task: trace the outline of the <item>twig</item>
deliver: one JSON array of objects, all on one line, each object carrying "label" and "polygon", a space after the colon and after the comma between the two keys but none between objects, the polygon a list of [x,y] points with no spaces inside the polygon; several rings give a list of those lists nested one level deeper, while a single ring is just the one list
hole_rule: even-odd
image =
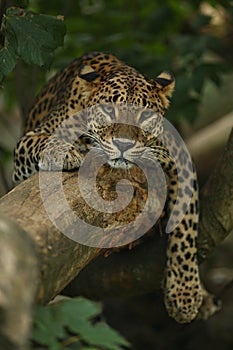
[{"label": "twig", "polygon": [[214,122],[197,132],[191,137],[186,141],[186,144],[195,161],[200,163],[204,153],[204,155],[208,154],[217,148],[222,146],[226,144],[228,138],[233,124],[233,112],[231,112],[215,122]]}]

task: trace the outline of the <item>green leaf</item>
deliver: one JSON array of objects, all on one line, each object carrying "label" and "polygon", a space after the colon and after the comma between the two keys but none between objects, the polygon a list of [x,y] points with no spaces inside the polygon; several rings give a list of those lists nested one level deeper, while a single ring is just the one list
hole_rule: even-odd
[{"label": "green leaf", "polygon": [[211,80],[218,86],[220,86],[221,80],[221,74],[224,70],[222,64],[216,63],[202,63],[193,70],[192,75],[192,79],[193,87],[196,91],[200,93],[204,85],[205,80],[207,79]]},{"label": "green leaf", "polygon": [[62,318],[64,323],[68,325],[77,324],[80,322],[84,322],[94,318],[95,317],[101,313],[101,308],[91,301],[87,299],[81,297],[69,300],[65,300],[61,303],[53,306],[60,309],[59,310],[60,315]]},{"label": "green leaf", "polygon": [[192,84],[193,88],[196,92],[201,93],[201,92],[203,88],[206,76],[205,74],[199,66],[198,68],[194,69],[194,71],[192,73]]},{"label": "green leaf", "polygon": [[122,350],[122,346],[130,347],[129,346],[130,344],[116,331],[111,328],[105,323],[100,322],[94,325],[91,325],[88,327],[79,331],[82,338],[91,345],[98,345],[107,349],[112,350]]},{"label": "green leaf", "polygon": [[[54,304],[48,307],[38,307],[36,313],[36,318],[34,330],[32,336],[32,340],[36,341],[39,344],[47,346],[49,350],[79,349],[96,350],[100,347],[107,350],[122,350],[122,346],[129,346],[129,344],[121,335],[106,324],[102,322],[93,322],[93,320],[101,311],[100,307],[95,303],[83,298],[74,298],[76,299],[67,300]],[[70,333],[73,336],[70,338]],[[75,338],[77,334],[77,340]]]},{"label": "green leaf", "polygon": [[91,319],[99,315],[101,311],[99,307],[96,306],[96,304],[84,298],[78,298],[76,299],[63,301],[60,306],[59,303],[57,306],[60,310],[60,315],[64,323],[72,333],[79,334],[81,338],[91,345],[98,345],[106,348],[112,350],[120,350],[122,346],[128,346],[129,344],[119,333],[114,330],[104,323],[91,323]]},{"label": "green leaf", "polygon": [[1,49],[0,52],[0,63],[1,61],[0,68],[0,82],[6,76],[13,70],[15,66],[17,61],[17,57],[14,52],[9,45],[8,46]]},{"label": "green leaf", "polygon": [[64,329],[63,325],[60,321],[60,319],[56,317],[56,314],[52,312],[49,308],[39,306],[36,311],[35,318],[35,326],[31,338],[35,341],[40,344],[49,346],[49,350],[61,350],[63,349],[59,343],[58,339],[63,339],[68,335]]},{"label": "green leaf", "polygon": [[8,33],[14,34],[15,42],[14,40],[15,51],[27,64],[36,64],[42,66],[49,67],[53,58],[53,53],[56,48],[63,45],[63,38],[65,34],[65,25],[61,17],[56,17],[45,15],[37,14],[20,9],[13,8],[9,8],[6,13],[5,22],[6,34],[8,37]]}]

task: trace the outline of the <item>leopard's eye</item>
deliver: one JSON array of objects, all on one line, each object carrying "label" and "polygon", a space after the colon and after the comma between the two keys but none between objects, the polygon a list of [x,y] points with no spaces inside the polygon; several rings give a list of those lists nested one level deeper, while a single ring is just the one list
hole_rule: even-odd
[{"label": "leopard's eye", "polygon": [[103,112],[104,112],[104,114],[108,116],[111,120],[115,120],[116,119],[115,112],[115,108],[109,104],[104,105],[104,103],[101,107]]},{"label": "leopard's eye", "polygon": [[153,116],[153,115],[156,116],[155,112],[150,110],[146,110],[142,111],[142,113],[140,114],[139,121],[141,123],[147,120]]},{"label": "leopard's eye", "polygon": [[108,104],[104,105],[104,103],[101,107],[103,112],[106,114],[113,120],[115,119],[115,111],[114,107]]}]

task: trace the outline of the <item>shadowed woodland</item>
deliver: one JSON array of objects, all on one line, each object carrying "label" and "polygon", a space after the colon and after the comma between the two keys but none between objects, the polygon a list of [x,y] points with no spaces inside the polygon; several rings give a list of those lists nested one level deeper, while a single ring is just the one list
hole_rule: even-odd
[{"label": "shadowed woodland", "polygon": [[[153,349],[166,350],[171,348],[192,350],[205,348],[229,350],[233,348],[233,242],[232,238],[233,222],[233,102],[232,98],[233,76],[233,21],[233,2],[227,0],[187,1],[164,0],[132,1],[82,0],[52,1],[36,0],[0,0],[0,77],[1,81],[0,100],[0,329],[0,349],[46,349],[50,350],[73,349],[120,349],[131,348],[135,350]],[[153,228],[146,237],[130,250],[124,249],[111,253],[77,244],[60,234],[47,217],[41,200],[38,173],[14,188],[11,178],[14,146],[22,133],[28,111],[36,95],[47,80],[73,59],[88,51],[100,51],[112,53],[125,62],[153,79],[163,70],[172,71],[176,80],[176,88],[166,118],[171,121],[183,138],[197,168],[200,190],[200,208],[201,212],[198,247],[198,256],[201,266],[201,275],[207,289],[223,302],[221,310],[207,320],[197,320],[187,325],[182,325],[169,318],[163,303],[162,284],[165,256],[165,238],[158,227]],[[78,214],[87,211],[80,194],[75,191],[77,173],[64,173],[65,192],[70,204]],[[47,15],[29,23],[26,10]],[[59,294],[68,304],[53,303],[49,308],[44,306]],[[138,188],[140,182],[137,174],[133,174],[131,179]],[[69,299],[78,296],[85,297],[95,302],[84,299]],[[144,197],[146,192],[139,188],[139,196]],[[17,26],[19,17],[22,25]]]}]

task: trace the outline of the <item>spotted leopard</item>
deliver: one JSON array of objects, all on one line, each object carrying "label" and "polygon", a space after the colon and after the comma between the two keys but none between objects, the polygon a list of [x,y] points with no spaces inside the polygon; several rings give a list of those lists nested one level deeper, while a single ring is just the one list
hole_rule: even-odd
[{"label": "spotted leopard", "polygon": [[[176,199],[178,194],[177,173],[176,165],[161,141],[156,138],[162,131],[160,127],[165,111],[168,107],[175,84],[173,76],[167,72],[163,72],[154,79],[150,79],[124,63],[111,54],[92,52],[78,58],[51,79],[41,91],[29,112],[24,134],[20,139],[15,149],[15,168],[13,177],[15,182],[22,181],[40,169],[45,170],[58,170],[61,166],[66,170],[79,168],[83,160],[86,150],[97,145],[106,156],[106,160],[111,168],[121,168],[129,170],[133,166],[135,156],[139,157],[146,154],[160,162],[168,179],[167,205],[170,212],[174,209]],[[164,281],[164,295],[165,303],[168,313],[180,323],[187,323],[195,318],[202,303],[202,295],[197,260],[198,201],[198,192],[196,174],[194,168],[189,164],[184,162],[183,178],[187,184],[192,177],[193,183],[187,189],[191,198],[190,204],[185,206],[183,219],[168,236],[167,253],[167,260]],[[77,143],[72,144],[63,140],[54,132],[59,125],[73,115],[75,124],[77,112],[90,108],[98,104],[97,113],[86,115],[86,119],[82,117],[78,122],[86,131],[86,137],[80,138]],[[119,110],[117,106],[125,103],[140,107],[136,115],[139,126],[143,126],[143,131],[139,128],[117,124],[121,122]],[[174,143],[175,153],[182,156],[179,148]]]}]

